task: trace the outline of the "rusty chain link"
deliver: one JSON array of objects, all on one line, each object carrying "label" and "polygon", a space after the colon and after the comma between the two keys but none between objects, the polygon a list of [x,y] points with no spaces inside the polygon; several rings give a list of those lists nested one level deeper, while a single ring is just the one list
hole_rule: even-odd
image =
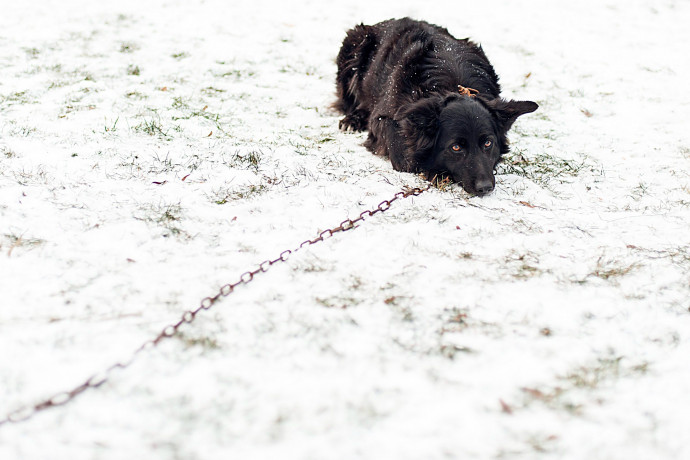
[{"label": "rusty chain link", "polygon": [[220,298],[228,296],[240,285],[250,283],[257,274],[266,272],[273,265],[280,262],[286,262],[291,255],[305,247],[321,242],[337,233],[354,229],[358,223],[380,212],[386,212],[396,200],[413,196],[417,196],[429,189],[431,185],[421,188],[408,188],[395,194],[391,199],[382,201],[376,208],[363,211],[354,219],[346,219],[337,226],[323,231],[316,238],[303,241],[295,249],[282,251],[276,259],[262,261],[255,269],[242,273],[236,282],[223,285],[214,296],[202,299],[198,307],[184,312],[178,321],[163,328],[161,332],[154,338],[145,342],[133,352],[127,360],[115,363],[101,372],[93,375],[84,382],[70,390],[61,392],[33,405],[26,406],[11,412],[0,420],[0,426],[11,423],[17,423],[28,420],[41,411],[54,407],[65,405],[90,388],[97,388],[109,380],[113,370],[128,368],[142,352],[154,347],[163,340],[174,336],[183,324],[191,323],[201,311],[210,309]]}]

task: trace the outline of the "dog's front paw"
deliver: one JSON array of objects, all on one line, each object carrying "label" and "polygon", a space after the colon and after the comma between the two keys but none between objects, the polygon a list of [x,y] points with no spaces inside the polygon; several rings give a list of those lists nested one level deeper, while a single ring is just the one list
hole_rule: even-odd
[{"label": "dog's front paw", "polygon": [[366,120],[359,116],[355,115],[348,115],[340,120],[339,124],[339,128],[343,131],[364,131],[366,128]]}]

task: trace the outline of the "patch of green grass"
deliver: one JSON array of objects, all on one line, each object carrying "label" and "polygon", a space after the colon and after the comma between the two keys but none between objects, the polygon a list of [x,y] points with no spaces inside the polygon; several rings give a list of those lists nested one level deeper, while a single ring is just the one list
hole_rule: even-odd
[{"label": "patch of green grass", "polygon": [[634,188],[631,192],[630,196],[636,201],[638,201],[648,194],[648,185],[642,182],[640,182],[637,187]]},{"label": "patch of green grass", "polygon": [[401,321],[406,322],[414,322],[415,318],[414,312],[412,308],[410,307],[411,299],[412,298],[404,296],[388,295],[383,301],[385,305],[389,307],[392,311],[396,313]]},{"label": "patch of green grass", "polygon": [[163,235],[165,237],[171,236],[182,237],[187,237],[189,236],[180,226],[182,218],[182,206],[178,203],[176,204],[168,204],[148,205],[142,206],[142,214],[134,217],[136,219],[162,227],[165,231]]},{"label": "patch of green grass", "polygon": [[4,96],[0,96],[0,105],[8,104],[8,106],[13,105],[18,105],[25,104],[36,103],[36,101],[32,101],[26,91],[21,91],[17,92],[14,92]]},{"label": "patch of green grass", "polygon": [[141,71],[139,67],[135,65],[129,65],[126,70],[127,75],[138,76],[140,75]]},{"label": "patch of green grass", "polygon": [[17,127],[11,130],[10,133],[15,136],[29,137],[30,136],[37,132],[37,128],[28,126],[17,126]]},{"label": "patch of green grass", "polygon": [[480,320],[471,316],[471,310],[465,308],[452,307],[445,308],[440,318],[441,322],[440,326],[436,331],[440,347],[440,353],[447,358],[452,359],[459,353],[472,353],[476,351],[470,347],[462,346],[457,344],[458,340],[469,330],[476,332],[481,330],[483,335],[490,335],[498,337],[505,335],[500,324]]},{"label": "patch of green grass", "polygon": [[452,307],[444,310],[442,320],[444,325],[440,332],[441,335],[451,332],[460,332],[466,329],[468,326],[469,311],[467,309],[463,309],[456,307]]},{"label": "patch of green grass", "polygon": [[323,298],[315,298],[315,300],[318,304],[327,308],[347,309],[347,308],[356,306],[362,302],[361,300],[352,297],[334,296],[333,297]]},{"label": "patch of green grass", "polygon": [[218,78],[231,78],[235,80],[245,80],[254,76],[255,72],[251,70],[241,69],[230,69],[228,70],[222,70],[218,72],[214,73],[214,76]]},{"label": "patch of green grass", "polygon": [[612,358],[598,359],[598,363],[592,366],[584,366],[580,367],[563,377],[563,379],[568,381],[576,388],[583,388],[592,389],[596,388],[605,380],[615,379],[619,377],[621,370],[621,356]]},{"label": "patch of green grass", "polygon": [[305,273],[321,273],[325,272],[329,270],[326,266],[322,265],[312,262],[305,262],[296,265],[293,269],[295,271],[299,271]]},{"label": "patch of green grass", "polygon": [[354,275],[350,278],[348,285],[348,289],[351,291],[359,290],[363,285],[364,283],[361,277]]},{"label": "patch of green grass", "polygon": [[17,157],[17,154],[7,146],[2,146],[1,148],[0,146],[0,151],[4,157],[8,159],[15,158]]},{"label": "patch of green grass", "polygon": [[523,388],[524,401],[521,408],[525,408],[534,403],[539,402],[554,410],[567,412],[573,415],[581,416],[586,408],[585,403],[591,399],[591,392],[599,388],[604,384],[622,378],[631,378],[645,375],[649,370],[649,364],[645,362],[625,366],[625,360],[623,356],[611,356],[597,359],[593,364],[578,366],[564,375],[558,377],[560,384],[556,386]]},{"label": "patch of green grass", "polygon": [[314,66],[308,66],[304,67],[300,66],[295,66],[289,64],[282,66],[279,70],[280,73],[287,73],[306,74],[307,76],[311,76],[316,75],[318,69]]},{"label": "patch of green grass", "polygon": [[539,233],[543,233],[542,228],[537,224],[528,220],[522,218],[514,219],[513,226],[514,230],[521,233],[528,234]]},{"label": "patch of green grass", "polygon": [[0,242],[0,248],[7,249],[7,257],[11,256],[16,248],[29,249],[36,247],[45,243],[45,241],[41,239],[27,237],[23,234],[4,234],[3,238],[6,242]]},{"label": "patch of green grass", "polygon": [[269,188],[263,184],[253,184],[251,185],[234,189],[230,189],[220,190],[214,193],[213,201],[218,205],[222,205],[232,201],[251,198],[265,193]]},{"label": "patch of green grass", "polygon": [[171,222],[179,221],[181,217],[180,218],[181,212],[181,208],[179,204],[177,205],[170,205],[164,208],[157,220],[158,223],[163,223],[165,224]]},{"label": "patch of green grass", "polygon": [[217,88],[210,86],[205,88],[204,88],[200,91],[204,94],[210,96],[215,96],[226,92],[226,90]]},{"label": "patch of green grass", "polygon": [[4,98],[5,101],[22,103],[27,103],[29,100],[26,91],[19,91],[21,92],[16,92],[12,93]]},{"label": "patch of green grass", "polygon": [[179,110],[182,111],[187,110],[189,109],[189,105],[186,99],[180,96],[173,97],[173,101],[171,105],[173,109]]},{"label": "patch of green grass", "polygon": [[155,153],[153,159],[153,163],[149,171],[150,172],[156,174],[166,173],[171,172],[179,165],[175,164],[167,153],[164,157],[160,157],[159,153]]},{"label": "patch of green grass", "polygon": [[615,357],[599,358],[594,364],[585,366],[580,366],[564,376],[562,379],[569,382],[575,388],[591,389],[598,388],[602,383],[622,377],[626,377],[646,374],[649,370],[649,363],[643,362],[630,366],[624,366],[623,362],[624,356],[613,356]]},{"label": "patch of green grass", "polygon": [[173,53],[171,56],[173,59],[180,60],[187,58],[190,55],[186,52],[183,51],[178,53]]},{"label": "patch of green grass", "polygon": [[654,251],[658,256],[668,258],[672,260],[678,266],[682,268],[687,272],[690,272],[690,249],[686,246],[681,246],[661,251]]},{"label": "patch of green grass", "polygon": [[221,123],[221,115],[208,110],[208,105],[200,109],[195,109],[190,106],[186,99],[179,97],[173,97],[172,108],[182,113],[181,115],[172,116],[172,120],[188,120],[192,118],[202,118],[207,120],[214,124],[217,131],[225,133],[224,127]]},{"label": "patch of green grass", "polygon": [[476,352],[475,350],[469,347],[452,344],[442,344],[438,349],[441,355],[446,358],[450,360],[454,360],[458,355],[463,354],[472,354]]},{"label": "patch of green grass", "polygon": [[552,182],[556,181],[561,183],[566,182],[580,173],[587,165],[584,160],[568,160],[554,156],[542,153],[529,157],[525,156],[522,151],[518,150],[507,155],[497,168],[497,174],[514,174],[527,179],[545,188],[549,188]]},{"label": "patch of green grass", "polygon": [[308,141],[301,137],[295,138],[291,137],[285,142],[289,145],[294,148],[295,152],[299,155],[305,156],[309,154],[311,151],[316,149],[315,143],[312,141]]},{"label": "patch of green grass", "polygon": [[145,119],[140,123],[133,127],[133,131],[147,134],[151,136],[157,136],[166,139],[170,139],[170,136],[168,134],[169,130],[164,130],[160,120],[156,120],[153,118],[149,119]]},{"label": "patch of green grass", "polygon": [[[435,175],[432,177],[428,178],[431,183],[433,187],[442,192],[447,192],[452,189],[454,183],[451,177],[444,175]],[[422,175],[423,178],[426,178],[426,176]]]},{"label": "patch of green grass", "polygon": [[119,117],[117,117],[114,122],[106,122],[104,126],[104,132],[115,132],[117,129],[117,124],[119,120]]},{"label": "patch of green grass", "polygon": [[573,415],[582,415],[583,406],[581,403],[573,401],[568,395],[567,389],[557,386],[548,388],[521,388],[524,398],[523,407],[526,407],[536,402],[539,402],[554,410],[564,411]]},{"label": "patch of green grass", "polygon": [[23,48],[24,52],[31,58],[33,59],[37,58],[40,54],[40,50],[34,47],[26,47],[28,48]]},{"label": "patch of green grass", "polygon": [[132,42],[124,42],[120,44],[119,52],[122,53],[132,53],[138,50],[139,46],[136,44]]},{"label": "patch of green grass", "polygon": [[243,169],[250,170],[257,174],[260,170],[260,165],[262,160],[262,156],[261,152],[254,150],[247,152],[236,152],[229,157],[223,157],[223,164],[233,169]]},{"label": "patch of green grass", "polygon": [[149,97],[137,91],[130,91],[126,93],[125,92],[125,97],[129,98],[130,99],[141,100],[146,99]]},{"label": "patch of green grass", "polygon": [[53,81],[49,84],[47,89],[52,89],[65,87],[73,83],[70,82],[65,80],[56,80],[54,81]]},{"label": "patch of green grass", "polygon": [[4,237],[10,241],[10,243],[16,246],[36,246],[44,243],[45,241],[40,239],[34,238],[26,237],[22,234],[23,235],[11,234],[5,234]]},{"label": "patch of green grass", "polygon": [[623,277],[629,274],[635,269],[639,267],[638,263],[625,264],[613,259],[606,259],[604,255],[599,257],[599,258],[593,271],[588,275],[605,280],[611,280]]},{"label": "patch of green grass", "polygon": [[186,348],[191,348],[200,347],[204,351],[208,351],[217,350],[221,348],[218,342],[215,338],[204,336],[192,336],[184,332],[179,331],[175,336],[175,338],[182,342],[183,346]]},{"label": "patch of green grass", "polygon": [[[127,159],[121,162],[118,166],[129,168],[132,172],[137,171],[143,170],[139,163],[139,156],[134,154],[130,154]],[[100,154],[100,152],[97,153]]]},{"label": "patch of green grass", "polygon": [[[42,66],[38,66],[33,69],[31,73],[47,72],[54,73],[53,79],[48,86],[48,89],[60,88],[78,84],[85,81],[94,82],[95,78],[93,74],[83,69],[63,70],[63,66],[60,64],[53,64],[55,65]],[[86,88],[87,91],[93,90],[93,88]]]},{"label": "patch of green grass", "polygon": [[541,453],[547,453],[555,451],[555,443],[558,437],[554,435],[533,434],[527,437],[526,442],[534,452]]},{"label": "patch of green grass", "polygon": [[526,280],[543,274],[544,270],[539,267],[539,259],[537,255],[532,253],[520,253],[512,252],[507,256],[506,256],[502,265],[502,269],[509,275],[515,279],[522,280]]}]

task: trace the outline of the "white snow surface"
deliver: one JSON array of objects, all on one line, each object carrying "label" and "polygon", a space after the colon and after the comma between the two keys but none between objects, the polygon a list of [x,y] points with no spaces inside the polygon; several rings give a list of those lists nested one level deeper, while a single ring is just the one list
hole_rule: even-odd
[{"label": "white snow surface", "polygon": [[512,151],[500,169],[494,194],[477,199],[454,185],[395,202],[390,210],[297,253],[223,299],[104,383],[65,405],[41,412],[25,422],[0,425],[0,459],[626,459],[690,459],[690,91],[690,1],[421,1],[371,2],[168,0],[102,2],[38,0],[31,2],[0,1],[0,418],[73,387],[121,359],[244,272],[407,188],[426,184],[419,176],[399,172],[361,147],[366,133],[342,133],[330,105],[335,98],[335,58],[348,27],[406,15],[446,26],[455,36],[480,41],[501,78],[504,97],[538,101],[540,110],[519,119],[511,132]]}]

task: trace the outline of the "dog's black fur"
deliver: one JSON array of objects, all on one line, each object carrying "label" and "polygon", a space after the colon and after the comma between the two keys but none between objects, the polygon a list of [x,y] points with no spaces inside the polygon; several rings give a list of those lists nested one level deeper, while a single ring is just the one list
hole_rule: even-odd
[{"label": "dog's black fur", "polygon": [[[445,29],[425,22],[404,18],[385,21],[372,26],[359,25],[349,30],[337,58],[338,70],[336,81],[338,99],[333,106],[346,115],[339,123],[342,130],[370,131],[365,146],[374,153],[389,157],[394,168],[399,171],[425,173],[430,181],[434,177],[449,177],[460,183],[467,192],[482,195],[491,192],[495,185],[494,170],[502,155],[508,152],[507,132],[518,116],[535,111],[539,105],[530,101],[508,101],[501,98],[498,78],[481,47],[467,39],[457,40]],[[458,86],[478,91],[462,90]]]}]

